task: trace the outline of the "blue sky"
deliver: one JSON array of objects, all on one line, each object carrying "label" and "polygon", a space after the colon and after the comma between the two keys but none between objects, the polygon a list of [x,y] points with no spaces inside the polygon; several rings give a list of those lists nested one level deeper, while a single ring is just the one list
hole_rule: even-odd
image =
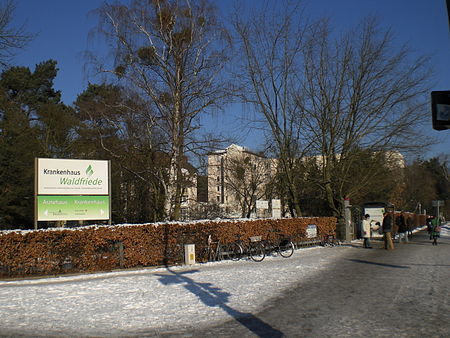
[{"label": "blue sky", "polygon": [[[55,88],[61,90],[63,101],[70,105],[86,87],[88,80],[85,75],[83,53],[89,45],[88,34],[96,25],[95,17],[88,13],[99,7],[103,1],[97,0],[16,0],[15,22],[19,25],[25,23],[27,30],[38,35],[14,60],[14,65],[27,66],[33,69],[36,64],[49,59],[54,59],[58,62],[59,72],[55,82]],[[450,90],[450,33],[445,0],[305,0],[306,11],[313,17],[325,15],[330,17],[337,28],[345,29],[355,24],[363,17],[370,14],[378,17],[382,25],[392,28],[399,44],[408,43],[417,53],[430,55],[437,74],[435,90]],[[425,127],[429,135],[440,138],[439,144],[433,147],[426,157],[433,156],[443,153],[450,155],[450,131],[432,131],[431,122]],[[219,114],[209,123],[211,128],[230,130],[237,130],[239,123],[233,115],[228,115],[228,119]],[[254,149],[259,147],[258,134],[251,133],[241,139],[241,144]],[[216,0],[222,10],[232,1],[225,0]],[[239,110],[241,106],[235,105],[229,109]]]}]

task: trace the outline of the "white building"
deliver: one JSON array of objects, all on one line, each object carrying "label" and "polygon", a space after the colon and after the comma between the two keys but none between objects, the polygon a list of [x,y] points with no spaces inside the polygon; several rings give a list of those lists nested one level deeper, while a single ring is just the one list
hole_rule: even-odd
[{"label": "white building", "polygon": [[[249,217],[250,213],[255,212],[256,200],[270,200],[275,197],[270,190],[270,186],[273,182],[277,171],[277,167],[278,163],[277,159],[271,159],[267,158],[263,155],[252,152],[246,148],[238,145],[233,144],[225,149],[212,152],[208,154],[208,201],[209,205],[218,205],[226,216],[231,217]],[[405,168],[405,161],[403,155],[397,151],[391,151],[384,153],[385,164],[390,168]],[[306,161],[313,159],[320,168],[324,160],[323,156],[315,156],[302,159]],[[341,156],[338,153],[337,158]]]},{"label": "white building", "polygon": [[273,159],[268,159],[262,155],[251,152],[246,148],[233,144],[223,150],[219,150],[208,154],[208,200],[210,204],[218,204],[229,217],[237,217],[246,216],[254,211],[256,200],[266,198],[267,186],[276,171]]}]

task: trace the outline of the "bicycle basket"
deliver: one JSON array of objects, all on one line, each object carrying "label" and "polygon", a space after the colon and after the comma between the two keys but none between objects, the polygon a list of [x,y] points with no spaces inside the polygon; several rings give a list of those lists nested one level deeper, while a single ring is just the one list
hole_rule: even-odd
[{"label": "bicycle basket", "polygon": [[261,238],[263,237],[259,236],[253,236],[249,238],[251,242],[256,242],[261,241]]}]

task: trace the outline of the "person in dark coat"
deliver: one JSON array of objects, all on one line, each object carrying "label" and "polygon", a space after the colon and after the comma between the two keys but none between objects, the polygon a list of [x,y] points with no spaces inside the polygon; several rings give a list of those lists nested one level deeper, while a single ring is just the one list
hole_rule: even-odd
[{"label": "person in dark coat", "polygon": [[410,215],[409,218],[408,216],[406,220],[407,230],[407,235],[410,237],[412,237],[413,225],[414,221],[413,223],[413,219]]},{"label": "person in dark coat", "polygon": [[383,217],[382,227],[384,238],[384,248],[387,250],[393,250],[394,246],[392,238],[392,232],[394,227],[393,212],[384,212]]},{"label": "person in dark coat", "polygon": [[430,241],[432,238],[432,234],[431,236],[432,230],[432,221],[434,217],[432,216],[428,216],[426,222],[427,227],[427,231],[429,235]]},{"label": "person in dark coat", "polygon": [[403,237],[405,243],[408,243],[407,231],[407,227],[406,222],[403,211],[401,211],[399,215],[396,218],[396,225],[398,228],[398,242],[401,243]]}]

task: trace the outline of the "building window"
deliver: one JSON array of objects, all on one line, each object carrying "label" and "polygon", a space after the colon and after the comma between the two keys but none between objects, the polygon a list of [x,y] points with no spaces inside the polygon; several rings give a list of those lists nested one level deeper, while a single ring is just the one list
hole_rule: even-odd
[{"label": "building window", "polygon": [[217,191],[220,192],[220,186],[217,186]]},{"label": "building window", "polygon": [[181,203],[187,203],[188,199],[188,196],[187,195],[183,195],[181,198]]},{"label": "building window", "polygon": [[217,196],[217,202],[221,203],[220,202],[220,196]]}]

